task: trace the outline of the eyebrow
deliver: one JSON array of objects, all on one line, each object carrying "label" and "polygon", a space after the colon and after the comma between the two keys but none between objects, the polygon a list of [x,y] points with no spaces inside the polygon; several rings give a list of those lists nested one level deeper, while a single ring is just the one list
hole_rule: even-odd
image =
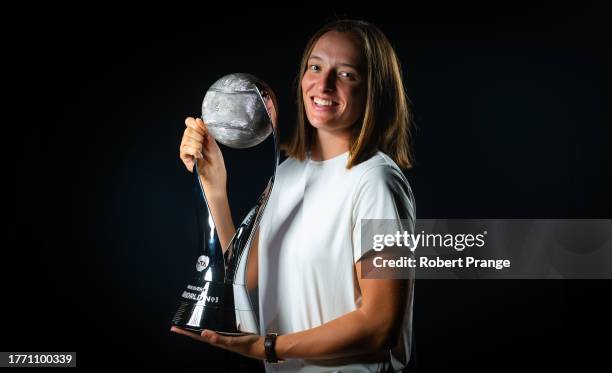
[{"label": "eyebrow", "polygon": [[[356,70],[359,70],[357,66],[353,64],[345,63],[339,63],[339,65],[344,66],[346,66],[352,68]],[[308,60],[312,59],[321,60],[321,61],[324,59],[316,55],[311,55]]]}]

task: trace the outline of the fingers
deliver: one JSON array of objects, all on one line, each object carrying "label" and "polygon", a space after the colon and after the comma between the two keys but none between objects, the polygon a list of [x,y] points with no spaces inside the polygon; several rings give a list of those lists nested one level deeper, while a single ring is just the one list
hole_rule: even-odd
[{"label": "fingers", "polygon": [[185,119],[185,123],[187,127],[192,129],[198,133],[202,135],[203,135],[207,132],[203,121],[199,118],[196,119],[192,117],[188,117]]},{"label": "fingers", "polygon": [[188,145],[194,147],[198,147],[201,143],[207,148],[201,150],[206,150],[210,149],[208,145],[216,145],[214,138],[209,134],[203,121],[199,118],[195,119],[191,117],[187,117],[185,121],[187,128],[185,129],[182,141],[182,144]]},{"label": "fingers", "polygon": [[203,167],[210,168],[218,164],[219,160],[223,162],[221,151],[216,141],[208,131],[206,125],[201,118],[186,117],[185,122],[186,127],[184,131],[180,146],[180,157],[188,171],[192,172],[196,158],[202,162],[198,161],[198,171],[203,170]]},{"label": "fingers", "polygon": [[185,129],[183,137],[184,139],[187,138],[193,139],[195,142],[202,143],[207,135],[203,135],[195,130],[189,127]]},{"label": "fingers", "polygon": [[191,157],[199,158],[203,158],[204,144],[206,141],[206,131],[200,126],[198,126],[193,118],[187,118],[185,121],[187,127],[184,132],[180,147],[180,158],[185,161],[189,161]]},{"label": "fingers", "polygon": [[199,341],[207,343],[213,346],[218,347],[253,358],[264,359],[263,350],[263,337],[254,335],[236,336],[225,336],[210,330],[204,330],[199,334],[185,330],[181,328],[172,326],[170,331],[184,335]]},{"label": "fingers", "polygon": [[201,118],[196,118],[196,120],[195,121],[197,126],[206,132],[207,132],[207,129],[205,124]]},{"label": "fingers", "polygon": [[231,345],[231,338],[220,335],[212,331],[208,330],[203,330],[200,334],[183,329],[178,327],[172,326],[170,331],[175,333],[184,335],[199,341],[209,343],[216,346],[226,346]]},{"label": "fingers", "polygon": [[239,352],[240,348],[236,348],[242,343],[245,342],[244,338],[240,336],[226,336],[222,335],[210,330],[202,330],[201,336],[202,340],[212,345],[230,350],[235,352]]},{"label": "fingers", "polygon": [[199,341],[205,342],[207,341],[203,338],[202,338],[200,334],[193,332],[188,331],[178,327],[172,326],[170,330],[170,331],[175,333],[184,335]]},{"label": "fingers", "polygon": [[201,146],[197,146],[185,144],[183,143],[180,147],[180,155],[181,159],[186,159],[190,157],[188,156],[194,157],[200,159],[204,159],[204,155],[203,155]]},{"label": "fingers", "polygon": [[201,337],[207,342],[213,345],[223,345],[225,344],[223,338],[226,338],[212,331],[208,330],[203,330],[201,334]]}]

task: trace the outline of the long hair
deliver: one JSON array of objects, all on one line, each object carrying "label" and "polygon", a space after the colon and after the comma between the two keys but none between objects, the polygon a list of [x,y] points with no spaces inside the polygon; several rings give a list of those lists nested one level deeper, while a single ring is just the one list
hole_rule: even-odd
[{"label": "long hair", "polygon": [[306,114],[300,81],[306,71],[308,59],[316,43],[326,32],[333,31],[351,33],[360,40],[367,67],[367,88],[365,109],[363,115],[353,127],[351,138],[347,169],[368,159],[380,150],[390,156],[400,168],[411,168],[413,163],[411,139],[412,115],[403,82],[401,65],[392,45],[382,31],[370,23],[356,20],[339,20],[327,24],[317,31],[307,43],[301,61],[297,83],[297,125],[292,136],[283,147],[288,156],[304,160],[314,141],[315,128],[309,123]]}]

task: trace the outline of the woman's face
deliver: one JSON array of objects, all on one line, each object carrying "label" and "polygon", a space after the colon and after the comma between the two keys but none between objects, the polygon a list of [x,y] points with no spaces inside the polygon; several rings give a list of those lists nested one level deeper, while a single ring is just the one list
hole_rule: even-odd
[{"label": "woman's face", "polygon": [[309,57],[306,70],[301,81],[302,92],[306,114],[310,123],[319,130],[334,132],[347,130],[351,128],[364,112],[366,91],[365,63],[361,48],[357,37],[350,33],[331,31],[324,34],[316,43]]}]

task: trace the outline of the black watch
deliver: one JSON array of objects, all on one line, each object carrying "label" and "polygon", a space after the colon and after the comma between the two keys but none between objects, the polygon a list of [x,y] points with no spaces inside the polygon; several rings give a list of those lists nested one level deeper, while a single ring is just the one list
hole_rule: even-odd
[{"label": "black watch", "polygon": [[283,362],[283,360],[279,360],[276,354],[275,347],[276,339],[278,335],[277,333],[268,333],[265,338],[264,342],[264,346],[266,358],[266,362],[271,363],[276,363]]}]

